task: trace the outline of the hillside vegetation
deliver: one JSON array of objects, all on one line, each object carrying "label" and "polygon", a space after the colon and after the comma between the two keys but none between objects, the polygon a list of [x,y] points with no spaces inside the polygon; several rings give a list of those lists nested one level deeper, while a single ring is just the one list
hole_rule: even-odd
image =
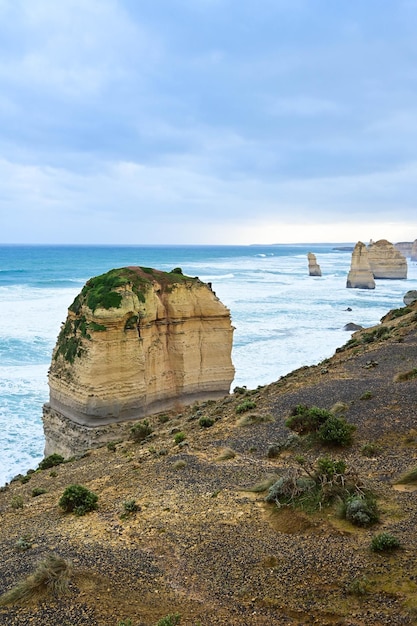
[{"label": "hillside vegetation", "polygon": [[143,425],[126,424],[126,437],[77,459],[63,461],[58,457],[43,463],[42,468],[17,478],[0,491],[1,534],[0,539],[0,623],[10,625],[166,626],[261,625],[409,625],[417,623],[417,504],[417,304],[388,313],[377,327],[358,331],[333,357],[313,367],[304,367],[267,386],[252,390],[238,388],[223,400],[179,408],[168,414],[149,416]]}]

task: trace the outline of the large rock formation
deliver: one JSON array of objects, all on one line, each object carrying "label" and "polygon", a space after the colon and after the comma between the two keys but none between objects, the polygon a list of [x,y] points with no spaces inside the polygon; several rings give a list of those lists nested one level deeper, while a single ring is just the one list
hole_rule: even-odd
[{"label": "large rock formation", "polygon": [[44,408],[45,454],[58,452],[66,456],[70,453],[79,453],[95,441],[90,429],[97,431],[97,443],[112,431],[111,425],[169,409],[176,405],[189,404],[197,400],[217,399],[227,394],[234,376],[231,354],[233,330],[229,311],[219,300],[209,286],[197,279],[184,276],[179,268],[168,273],[146,268],[130,267],[114,270],[89,280],[69,308],[67,318],[61,329],[53,354],[49,375],[50,401]]},{"label": "large rock formation", "polygon": [[413,242],[410,255],[411,262],[417,262],[417,239]]},{"label": "large rock formation", "polygon": [[407,306],[417,301],[417,290],[410,290],[408,291],[407,291],[403,298],[403,303]]},{"label": "large rock formation", "polygon": [[368,251],[366,246],[363,242],[358,242],[355,247],[352,253],[351,266],[347,279],[346,288],[375,289],[375,281],[370,266],[368,256]]},{"label": "large rock formation", "polygon": [[407,263],[406,259],[403,255],[393,244],[386,240],[382,239],[369,245],[368,250],[368,255],[370,267],[375,279],[407,279]]},{"label": "large rock formation", "polygon": [[394,244],[396,249],[400,251],[403,255],[405,257],[410,257],[413,244],[413,242],[398,242]]},{"label": "large rock formation", "polygon": [[309,252],[307,256],[308,257],[308,261],[309,275],[312,276],[320,276],[322,275],[320,266],[317,262],[315,254]]}]

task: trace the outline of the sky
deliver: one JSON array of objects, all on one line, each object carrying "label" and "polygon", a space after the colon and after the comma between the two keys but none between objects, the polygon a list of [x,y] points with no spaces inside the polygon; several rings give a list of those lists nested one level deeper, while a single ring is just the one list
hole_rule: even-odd
[{"label": "sky", "polygon": [[417,239],[417,0],[60,0],[0,0],[0,243],[161,244],[232,244],[314,242],[351,242],[385,238],[393,242]]}]

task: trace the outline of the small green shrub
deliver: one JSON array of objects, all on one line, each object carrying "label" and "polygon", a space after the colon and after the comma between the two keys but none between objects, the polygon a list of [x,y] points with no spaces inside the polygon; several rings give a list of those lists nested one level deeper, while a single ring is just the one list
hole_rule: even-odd
[{"label": "small green shrub", "polygon": [[309,477],[300,476],[297,472],[289,471],[287,474],[281,477],[269,488],[269,492],[265,499],[269,503],[275,503],[280,506],[293,503],[308,492],[312,492],[316,487],[315,481]]},{"label": "small green shrub", "polygon": [[77,515],[81,516],[96,509],[97,507],[98,496],[83,486],[78,484],[74,484],[67,487],[64,492],[59,501],[59,506],[66,512],[73,512]]},{"label": "small green shrub", "polygon": [[278,444],[274,444],[270,445],[267,451],[267,457],[270,458],[277,458],[280,456],[282,449],[282,445]]},{"label": "small green shrub", "polygon": [[199,420],[199,426],[202,428],[207,428],[211,427],[214,423],[214,421],[212,418],[208,417],[201,417]]},{"label": "small green shrub", "polygon": [[130,499],[123,502],[123,508],[125,513],[135,513],[139,511],[140,511],[140,506],[136,503],[135,499]]},{"label": "small green shrub", "polygon": [[364,401],[365,400],[371,399],[373,396],[372,392],[370,391],[366,391],[360,396],[360,400]]},{"label": "small green shrub", "polygon": [[39,463],[38,468],[38,469],[43,470],[48,469],[63,463],[65,460],[63,456],[59,454],[55,453],[52,454],[46,457]]},{"label": "small green shrub", "polygon": [[180,432],[175,433],[174,437],[174,441],[176,445],[178,445],[186,439],[186,435],[184,432],[180,431]]},{"label": "small green shrub", "polygon": [[385,340],[389,338],[391,333],[391,327],[381,326],[371,331],[366,332],[361,335],[361,341],[366,344],[371,343],[378,340]]},{"label": "small green shrub", "polygon": [[310,407],[299,404],[292,411],[290,417],[286,420],[285,425],[292,430],[300,434],[305,434],[317,431],[318,428],[328,419],[334,415],[328,411],[314,406]]},{"label": "small green shrub", "polygon": [[344,507],[344,517],[354,525],[364,527],[369,526],[378,521],[379,518],[375,500],[370,496],[366,497],[362,495],[354,494],[346,500]]},{"label": "small green shrub", "polygon": [[162,424],[163,424],[168,422],[170,418],[169,415],[165,414],[160,414],[158,417],[159,422]]},{"label": "small green shrub", "polygon": [[115,452],[116,450],[116,442],[112,441],[111,441],[107,443],[107,449],[110,451]]},{"label": "small green shrub", "polygon": [[139,422],[132,427],[130,433],[131,431],[131,438],[134,442],[138,443],[145,440],[153,431],[153,430],[148,421],[149,420],[144,420]]},{"label": "small green shrub", "polygon": [[353,425],[348,423],[342,418],[331,416],[321,425],[317,432],[318,437],[323,443],[336,445],[345,447],[350,445],[352,443],[353,433],[357,428]]},{"label": "small green shrub", "polygon": [[391,551],[400,547],[400,543],[398,539],[390,533],[386,532],[382,532],[372,538],[371,543],[371,550],[377,552]]},{"label": "small green shrub", "polygon": [[137,512],[141,510],[141,508],[136,502],[134,499],[126,500],[123,504],[123,511],[120,515],[120,519],[125,520],[132,516]]},{"label": "small green shrub", "polygon": [[12,497],[11,502],[11,507],[15,510],[23,509],[24,507],[24,501],[22,496],[20,495],[16,495]]},{"label": "small green shrub", "polygon": [[234,393],[237,394],[244,395],[247,391],[247,387],[245,386],[236,386],[233,390]]},{"label": "small green shrub", "polygon": [[325,476],[329,479],[335,478],[335,475],[344,475],[346,470],[346,463],[342,460],[333,460],[328,457],[322,457],[317,460],[318,475]]},{"label": "small green shrub", "polygon": [[31,494],[33,498],[44,494],[48,492],[47,491],[45,488],[39,487],[37,487],[33,489]]},{"label": "small green shrub", "polygon": [[350,583],[347,584],[346,589],[346,594],[351,595],[358,597],[368,594],[369,583],[369,579],[365,576],[353,579]]},{"label": "small green shrub", "polygon": [[363,445],[360,450],[362,455],[366,457],[373,457],[378,455],[381,451],[381,447],[374,443],[370,442]]},{"label": "small green shrub", "polygon": [[236,414],[240,414],[245,412],[256,408],[256,403],[252,401],[248,400],[245,400],[245,401],[238,405],[237,404],[236,410]]},{"label": "small green shrub", "polygon": [[31,539],[29,535],[24,535],[18,539],[15,544],[15,547],[17,551],[25,551],[31,548],[32,547],[32,543]]},{"label": "small green shrub", "polygon": [[160,619],[156,624],[156,626],[176,626],[181,623],[180,622],[180,614],[176,613],[177,614],[170,614]]}]

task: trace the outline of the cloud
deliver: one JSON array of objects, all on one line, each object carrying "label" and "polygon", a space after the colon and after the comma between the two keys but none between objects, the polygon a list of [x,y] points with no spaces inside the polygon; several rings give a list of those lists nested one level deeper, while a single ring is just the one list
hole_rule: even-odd
[{"label": "cloud", "polygon": [[30,0],[0,0],[0,173],[3,183],[0,191],[1,237],[4,241],[108,241],[133,242],[144,237],[150,242],[247,242],[251,232],[262,234],[265,240],[278,230],[297,233],[297,224],[332,224],[347,234],[346,223],[390,224],[394,217],[400,225],[415,224],[417,76],[413,63],[417,47],[412,27],[417,8],[412,2],[401,2],[394,7],[371,0],[361,5],[287,0],[266,0],[261,5],[230,0],[161,0],[157,3],[137,3],[132,0]]}]

